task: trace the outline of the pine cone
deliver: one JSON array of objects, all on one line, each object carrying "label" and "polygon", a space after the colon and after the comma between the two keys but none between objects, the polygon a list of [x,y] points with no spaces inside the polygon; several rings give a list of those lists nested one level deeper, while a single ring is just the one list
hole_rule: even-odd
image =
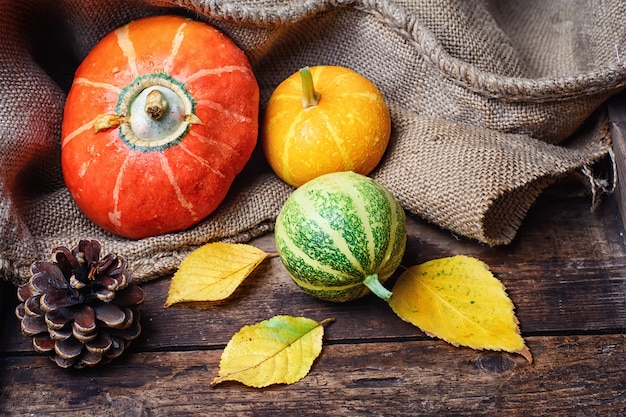
[{"label": "pine cone", "polygon": [[141,332],[139,311],[144,301],[143,290],[133,283],[125,259],[114,254],[109,254],[100,259],[100,242],[93,240],[83,240],[71,251],[65,247],[54,248],[51,261],[41,261],[33,263],[29,282],[19,287],[17,292],[20,303],[16,309],[16,315],[21,321],[21,333],[32,337],[35,351],[51,353],[51,357],[60,367],[67,368],[71,367],[80,368],[104,364],[121,355],[133,339],[137,338]]}]

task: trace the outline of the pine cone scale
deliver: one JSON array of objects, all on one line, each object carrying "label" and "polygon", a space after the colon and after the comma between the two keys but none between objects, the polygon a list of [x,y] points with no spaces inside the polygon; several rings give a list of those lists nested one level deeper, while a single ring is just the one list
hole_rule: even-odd
[{"label": "pine cone scale", "polygon": [[102,362],[103,357],[102,354],[90,352],[91,351],[87,350],[82,353],[80,357],[80,361],[87,366],[93,366],[97,365]]},{"label": "pine cone scale", "polygon": [[29,283],[26,283],[26,284],[19,286],[17,290],[17,297],[20,302],[23,303],[29,298],[33,296],[32,290],[31,289]]},{"label": "pine cone scale", "polygon": [[120,306],[129,306],[141,304],[144,302],[144,292],[137,286],[129,286],[120,290],[116,294],[116,304]]},{"label": "pine cone scale", "polygon": [[56,342],[48,335],[38,336],[33,337],[33,345],[36,351],[40,353],[47,353],[53,351]]},{"label": "pine cone scale", "polygon": [[96,338],[92,341],[85,343],[85,347],[89,352],[96,353],[102,355],[108,351],[113,345],[113,342],[110,335],[104,332],[100,332]]},{"label": "pine cone scale", "polygon": [[139,323],[136,319],[129,327],[122,329],[110,329],[109,331],[112,336],[117,337],[124,339],[132,340],[139,336],[141,329]]},{"label": "pine cone scale", "polygon": [[47,327],[43,319],[39,317],[35,317],[25,314],[21,321],[21,332],[29,336],[33,336],[46,331]]},{"label": "pine cone scale", "polygon": [[46,313],[44,317],[47,326],[55,330],[59,330],[66,326],[73,318],[73,313],[69,309],[61,308],[56,310]]},{"label": "pine cone scale", "polygon": [[30,284],[35,292],[46,292],[52,289],[61,289],[66,288],[66,281],[63,272],[59,266],[50,262],[36,262],[31,269],[33,273]]},{"label": "pine cone scale", "polygon": [[60,341],[64,341],[73,336],[72,328],[69,326],[66,327],[60,329],[56,329],[48,328],[48,332],[51,337],[55,340]]},{"label": "pine cone scale", "polygon": [[79,311],[74,314],[74,321],[73,326],[79,331],[83,333],[88,333],[96,331],[96,317],[94,309],[90,306],[83,306]]},{"label": "pine cone scale", "polygon": [[40,302],[41,308],[47,312],[55,311],[61,308],[69,307],[80,304],[84,301],[83,297],[67,289],[54,289],[41,295]]},{"label": "pine cone scale", "polygon": [[96,319],[104,323],[111,328],[116,328],[120,327],[124,323],[126,319],[126,315],[124,311],[118,306],[114,304],[100,303],[94,305],[94,310]]},{"label": "pine cone scale", "polygon": [[40,317],[45,316],[46,312],[41,306],[40,302],[41,296],[37,295],[27,299],[24,303],[24,307],[25,313],[32,317]]},{"label": "pine cone scale", "polygon": [[82,352],[84,344],[73,338],[68,338],[61,341],[57,341],[55,344],[55,350],[56,354],[60,356],[64,359],[70,359],[78,357]]},{"label": "pine cone scale", "polygon": [[24,302],[22,302],[22,303],[15,307],[15,314],[16,316],[20,321],[23,320],[26,314],[25,309]]},{"label": "pine cone scale", "polygon": [[74,256],[72,251],[64,247],[58,247],[53,250],[53,257],[56,261],[56,263],[63,272],[64,277],[70,276],[74,271],[80,270],[80,265],[78,261]]}]

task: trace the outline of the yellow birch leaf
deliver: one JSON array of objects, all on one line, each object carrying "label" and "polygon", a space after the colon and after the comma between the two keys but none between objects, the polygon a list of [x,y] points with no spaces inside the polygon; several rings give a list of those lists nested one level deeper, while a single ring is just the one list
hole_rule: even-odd
[{"label": "yellow birch leaf", "polygon": [[532,364],[532,356],[520,334],[517,318],[514,313],[514,305],[506,293],[504,286],[489,270],[486,264],[474,258],[466,256],[454,256],[433,260],[407,269],[398,279],[393,288],[389,304],[395,313],[404,320],[415,325],[431,337],[438,337],[456,346],[461,345],[476,349],[502,350],[521,354]]},{"label": "yellow birch leaf", "polygon": [[293,384],[307,375],[314,361],[321,352],[323,335],[324,331],[323,326],[334,319],[326,319],[319,323],[307,318],[282,315],[255,324],[243,327],[231,338],[222,354],[219,367],[219,376],[213,379],[211,386],[227,381],[237,381],[251,387],[260,388],[275,384]]},{"label": "yellow birch leaf", "polygon": [[253,246],[244,244],[234,244],[222,242],[214,242],[202,246],[191,253],[182,261],[172,279],[165,306],[168,307],[175,303],[217,301],[228,298],[261,262],[269,256],[266,252]]}]

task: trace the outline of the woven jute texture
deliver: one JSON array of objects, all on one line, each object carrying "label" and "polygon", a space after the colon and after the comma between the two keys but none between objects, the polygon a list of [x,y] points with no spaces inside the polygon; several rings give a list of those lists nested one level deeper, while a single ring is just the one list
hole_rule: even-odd
[{"label": "woven jute texture", "polygon": [[74,246],[81,237],[101,240],[104,251],[125,255],[139,283],[174,271],[185,254],[207,242],[217,240],[242,242],[272,230],[279,209],[292,190],[271,172],[258,149],[218,210],[191,230],[135,241],[116,237],[97,228],[78,211],[64,185],[60,167],[60,137],[64,100],[77,66],[103,35],[135,18],[172,12],[210,23],[229,35],[248,55],[261,89],[261,108],[279,82],[303,66],[330,64],[348,66],[372,80],[385,95],[392,115],[392,139],[386,155],[372,176],[389,189],[409,213],[458,235],[496,246],[512,242],[529,208],[546,187],[566,174],[594,171],[590,168],[610,155],[610,140],[601,110],[607,99],[621,90],[626,83],[626,34],[626,5],[625,1],[531,0],[171,0],[0,0],[0,277],[17,284],[27,279],[31,262],[47,257],[56,245]]}]

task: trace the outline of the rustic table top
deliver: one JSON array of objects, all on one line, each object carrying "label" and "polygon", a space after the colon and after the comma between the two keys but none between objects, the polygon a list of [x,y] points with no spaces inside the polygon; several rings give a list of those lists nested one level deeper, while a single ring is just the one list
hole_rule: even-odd
[{"label": "rustic table top", "polygon": [[[546,194],[533,207],[512,245],[493,248],[454,236],[414,217],[408,220],[409,239],[404,264],[411,265],[440,257],[463,254],[481,258],[504,284],[515,305],[523,336],[535,359],[531,365],[521,355],[456,347],[429,337],[398,318],[384,302],[372,296],[347,304],[335,304],[316,300],[296,289],[277,258],[265,260],[229,300],[212,305],[163,307],[169,287],[169,276],[142,285],[147,297],[142,316],[143,333],[123,356],[106,366],[79,370],[64,370],[32,350],[30,339],[21,334],[13,310],[17,304],[12,286],[4,285],[0,327],[0,416],[172,416],[197,415],[246,416],[311,415],[392,416],[411,415],[586,415],[626,415],[626,250],[624,234],[616,197],[608,197],[596,212],[591,212],[589,198],[559,198]],[[229,338],[242,327],[281,314],[304,316],[319,321],[332,316],[337,321],[326,327],[322,352],[305,378],[294,384],[255,389],[231,381],[211,387],[208,383],[217,375],[220,356]],[[250,242],[265,251],[275,251],[272,233]]]}]

